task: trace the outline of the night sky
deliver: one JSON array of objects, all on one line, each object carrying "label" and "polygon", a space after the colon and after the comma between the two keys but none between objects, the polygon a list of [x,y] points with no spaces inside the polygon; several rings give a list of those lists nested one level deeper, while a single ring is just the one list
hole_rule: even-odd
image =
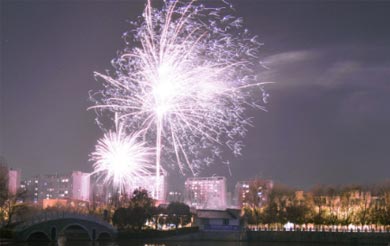
[{"label": "night sky", "polygon": [[[243,180],[257,176],[270,179],[300,188],[308,188],[316,184],[376,183],[390,177],[390,1],[327,1],[235,0],[234,4],[236,15],[244,18],[246,27],[264,43],[260,59],[269,69],[259,71],[260,80],[277,82],[266,87],[271,96],[267,106],[268,112],[248,111],[254,118],[254,127],[250,129],[245,141],[246,146],[241,157],[230,160],[233,177],[229,175],[227,167],[218,162],[203,171],[202,176],[221,175],[227,176],[230,186],[238,180]],[[93,72],[111,69],[110,61],[125,45],[120,35],[130,28],[125,20],[133,20],[141,14],[145,2],[140,0],[101,1],[1,0],[1,69],[0,154],[6,158],[10,167],[22,169],[22,175],[26,177],[43,173],[62,173],[78,170],[92,172],[92,163],[88,162],[88,156],[102,133],[94,123],[95,112],[85,110],[92,105],[88,98],[88,92],[101,86],[93,77]],[[184,181],[176,174],[171,174],[171,185]]]}]

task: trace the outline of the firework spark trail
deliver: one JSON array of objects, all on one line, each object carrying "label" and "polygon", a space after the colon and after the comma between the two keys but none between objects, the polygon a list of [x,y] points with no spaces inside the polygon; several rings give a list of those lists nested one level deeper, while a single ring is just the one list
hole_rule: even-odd
[{"label": "firework spark trail", "polygon": [[96,174],[103,179],[105,183],[112,183],[114,187],[119,188],[120,193],[133,184],[138,184],[140,180],[152,176],[154,168],[153,159],[154,149],[148,148],[146,147],[144,142],[138,140],[140,134],[126,135],[123,131],[121,126],[117,132],[110,131],[105,134],[102,139],[98,140],[95,151],[91,155],[91,159],[94,163],[94,170],[91,175]]},{"label": "firework spark trail", "polygon": [[142,18],[132,24],[136,27],[124,37],[131,38],[131,42],[126,41],[128,46],[113,63],[116,72],[112,75],[95,72],[95,77],[103,79],[104,89],[91,96],[96,105],[90,108],[103,112],[107,111],[119,114],[119,118],[129,130],[141,131],[144,139],[150,145],[156,145],[156,176],[160,175],[160,156],[173,154],[179,168],[184,173],[188,167],[194,175],[204,162],[209,163],[211,158],[220,155],[219,146],[227,145],[235,154],[239,154],[242,146],[239,140],[245,136],[246,128],[251,123],[244,113],[247,106],[263,109],[262,99],[266,99],[267,94],[263,94],[262,83],[258,83],[255,70],[259,68],[258,51],[261,44],[242,27],[242,20],[228,14],[229,10],[228,6],[217,8],[206,8],[203,4],[196,5],[194,0],[188,3],[174,0],[165,2],[161,10],[152,8],[151,1],[148,0]]}]

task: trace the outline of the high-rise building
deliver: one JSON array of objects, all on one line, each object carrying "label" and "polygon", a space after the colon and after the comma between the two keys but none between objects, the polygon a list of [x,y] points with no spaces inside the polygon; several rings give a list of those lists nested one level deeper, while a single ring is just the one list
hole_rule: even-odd
[{"label": "high-rise building", "polygon": [[235,193],[234,204],[239,207],[241,207],[255,203],[256,206],[260,206],[265,203],[268,197],[269,192],[273,187],[273,180],[255,179],[251,179],[253,180],[241,181],[237,182],[235,189]]},{"label": "high-rise building", "polygon": [[12,169],[12,168],[8,170],[8,192],[11,194],[15,195],[20,187],[21,181],[21,170],[19,169],[20,170]]},{"label": "high-rise building", "polygon": [[30,179],[24,180],[21,183],[21,189],[24,189],[26,192],[25,200],[28,201],[32,202],[37,203],[39,199],[39,176],[37,176]]},{"label": "high-rise building", "polygon": [[90,199],[90,175],[89,173],[85,173],[78,171],[76,171],[72,173],[72,183],[73,181],[72,189],[72,199],[85,201],[89,201]]},{"label": "high-rise building", "polygon": [[198,209],[211,209],[222,210],[226,209],[227,205],[227,201],[226,194],[227,190],[226,179],[225,177],[196,177],[188,178],[185,182],[185,201],[190,207],[194,207]]},{"label": "high-rise building", "polygon": [[73,199],[77,200],[90,201],[90,183],[89,174],[76,171],[68,174],[52,174],[42,175],[36,176],[31,179],[26,180],[22,182],[21,187],[27,191],[27,195],[26,200],[36,203],[45,199]]},{"label": "high-rise building", "polygon": [[21,181],[21,171],[20,169],[16,169],[8,168],[6,161],[3,157],[0,156],[0,172],[2,184],[0,184],[1,185],[8,189],[8,193],[12,195],[15,195],[20,187]]}]

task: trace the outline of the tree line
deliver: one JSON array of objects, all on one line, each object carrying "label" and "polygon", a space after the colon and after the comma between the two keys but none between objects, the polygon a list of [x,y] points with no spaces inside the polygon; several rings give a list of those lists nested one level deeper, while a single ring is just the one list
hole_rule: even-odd
[{"label": "tree line", "polygon": [[275,185],[273,188],[263,192],[260,200],[255,182],[253,182],[250,187],[248,194],[244,202],[246,204],[243,208],[244,214],[249,224],[256,225],[270,225],[281,227],[288,222],[298,225],[312,225],[316,226],[327,225],[329,226],[334,225],[344,226],[353,225],[369,225],[377,228],[390,225],[390,182],[385,182],[380,184],[369,186],[347,185],[349,186],[317,186],[306,192],[293,189],[289,187],[281,185]]},{"label": "tree line", "polygon": [[190,223],[192,215],[189,206],[183,203],[177,202],[172,202],[165,206],[155,206],[154,199],[150,198],[147,191],[143,189],[135,189],[129,199],[121,199],[121,205],[115,209],[112,218],[112,223],[120,229],[129,230],[141,230],[147,228],[153,229],[170,228],[169,225],[173,225],[176,229],[180,226],[184,226]]}]

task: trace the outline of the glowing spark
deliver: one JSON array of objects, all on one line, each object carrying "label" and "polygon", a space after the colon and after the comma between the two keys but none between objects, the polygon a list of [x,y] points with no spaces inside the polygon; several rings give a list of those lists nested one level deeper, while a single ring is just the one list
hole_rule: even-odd
[{"label": "glowing spark", "polygon": [[111,131],[105,134],[103,138],[99,140],[96,146],[96,150],[91,155],[91,161],[93,161],[94,172],[91,174],[97,174],[104,178],[104,183],[111,183],[121,191],[129,187],[141,179],[151,176],[154,169],[154,164],[151,164],[153,160],[152,156],[154,150],[146,147],[144,142],[137,142],[138,134],[130,135],[125,135],[120,129],[117,133]]},{"label": "glowing spark", "polygon": [[112,75],[95,72],[95,76],[103,80],[104,90],[91,96],[96,105],[91,108],[104,112],[116,112],[128,130],[142,131],[143,139],[156,148],[156,176],[160,176],[160,160],[164,157],[174,159],[183,174],[188,167],[195,175],[201,166],[211,162],[214,157],[221,157],[221,146],[228,146],[236,155],[241,153],[242,144],[239,140],[246,135],[246,127],[250,125],[250,119],[244,115],[247,106],[264,109],[262,105],[262,84],[257,81],[256,72],[259,67],[258,50],[261,44],[242,27],[242,20],[228,14],[230,7],[222,3],[222,8],[208,8],[203,5],[197,5],[193,1],[186,3],[177,0],[165,1],[161,10],[152,8],[151,1],[148,0],[144,13],[138,22],[134,22],[135,29],[124,35],[128,47],[112,62],[116,72]]}]

